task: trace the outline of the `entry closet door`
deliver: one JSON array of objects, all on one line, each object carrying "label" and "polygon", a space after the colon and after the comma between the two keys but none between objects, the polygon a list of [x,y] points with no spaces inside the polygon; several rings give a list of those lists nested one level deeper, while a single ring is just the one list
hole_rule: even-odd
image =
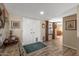
[{"label": "entry closet door", "polygon": [[33,20],[29,19],[23,19],[23,45],[29,44],[33,42],[34,42],[34,38],[33,25]]},{"label": "entry closet door", "polygon": [[42,39],[40,39],[41,35],[41,31],[40,26],[41,28],[40,23],[40,21],[39,20],[35,20],[27,18],[24,18],[23,21],[23,40],[22,44],[25,45],[37,42],[38,41],[42,41]]}]

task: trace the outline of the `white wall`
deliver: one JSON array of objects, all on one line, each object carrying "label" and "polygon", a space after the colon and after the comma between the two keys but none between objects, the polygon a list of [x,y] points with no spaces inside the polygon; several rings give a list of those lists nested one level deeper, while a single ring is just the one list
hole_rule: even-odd
[{"label": "white wall", "polygon": [[[10,14],[9,19],[9,30],[12,30],[13,31],[13,35],[18,36],[16,37],[20,37],[19,38],[22,42],[22,25],[21,27],[22,21],[22,17],[14,16]],[[19,22],[20,26],[20,28],[13,28],[11,27],[11,23],[12,21],[17,22]]]},{"label": "white wall", "polygon": [[73,8],[68,10],[61,15],[63,17],[75,14],[76,12],[77,14],[77,6],[76,6]]},{"label": "white wall", "polygon": [[[73,20],[71,19],[65,19],[67,20],[63,20],[63,42],[65,46],[75,49],[77,49],[77,30],[72,30],[68,31],[70,30],[65,30],[65,21],[69,20]],[[72,9],[71,9],[64,13],[63,17],[75,14],[77,13],[77,7],[76,7]],[[75,18],[75,20],[76,20],[76,19]]]},{"label": "white wall", "polygon": [[77,49],[77,30],[67,30],[65,29],[66,25],[65,27],[66,21],[72,20],[76,20],[76,18],[72,17],[74,18],[67,18],[63,20],[63,26],[64,28],[63,33],[64,31],[63,36],[64,34],[63,38],[64,40],[63,41],[64,45],[74,49]]},{"label": "white wall", "polygon": [[37,38],[39,39],[37,40],[42,42],[41,35],[41,21],[40,20],[36,20],[28,18],[23,18],[23,40],[22,44],[24,45],[36,42],[36,38]]},{"label": "white wall", "polygon": [[78,54],[79,56],[79,5],[77,8],[77,44]]}]

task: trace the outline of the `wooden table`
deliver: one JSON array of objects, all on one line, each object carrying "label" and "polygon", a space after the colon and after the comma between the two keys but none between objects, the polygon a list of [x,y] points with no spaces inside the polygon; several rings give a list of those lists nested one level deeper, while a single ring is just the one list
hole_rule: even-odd
[{"label": "wooden table", "polygon": [[15,36],[7,38],[6,38],[3,43],[4,46],[7,47],[5,46],[10,46],[15,44],[19,42],[19,38]]}]

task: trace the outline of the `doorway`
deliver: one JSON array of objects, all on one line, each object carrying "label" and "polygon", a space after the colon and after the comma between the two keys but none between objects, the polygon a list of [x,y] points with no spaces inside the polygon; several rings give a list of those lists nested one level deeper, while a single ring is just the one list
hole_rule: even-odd
[{"label": "doorway", "polygon": [[63,37],[63,32],[62,28],[63,30],[63,26],[62,22],[55,22],[45,21],[46,25],[45,32],[45,37],[46,37],[45,41],[48,41],[54,39],[58,39]]}]

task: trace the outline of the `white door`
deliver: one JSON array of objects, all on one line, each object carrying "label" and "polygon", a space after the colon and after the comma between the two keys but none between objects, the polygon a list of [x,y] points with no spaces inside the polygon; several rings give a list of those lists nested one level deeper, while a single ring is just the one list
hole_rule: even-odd
[{"label": "white door", "polygon": [[23,43],[22,44],[24,45],[32,43],[34,41],[33,30],[33,21],[29,19],[23,19]]},{"label": "white door", "polygon": [[23,40],[22,44],[25,45],[37,42],[40,41],[38,42],[42,42],[41,35],[41,28],[40,21],[38,20],[31,19],[27,18],[23,18],[23,27],[22,25],[23,29]]}]

